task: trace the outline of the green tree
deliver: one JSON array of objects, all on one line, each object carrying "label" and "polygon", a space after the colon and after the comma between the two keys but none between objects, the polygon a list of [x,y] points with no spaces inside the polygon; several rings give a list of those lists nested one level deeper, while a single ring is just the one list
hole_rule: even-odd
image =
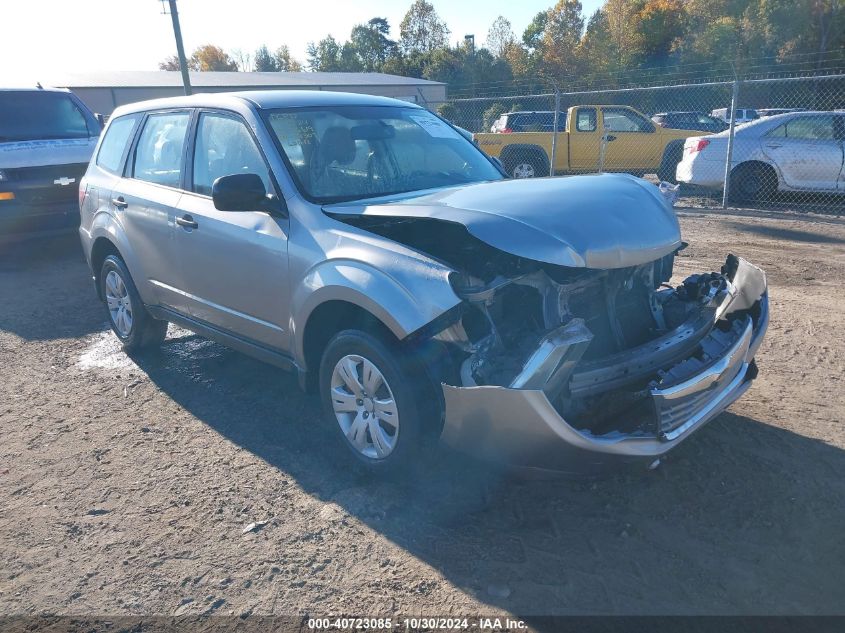
[{"label": "green tree", "polygon": [[298,72],[302,71],[302,64],[292,56],[288,45],[282,45],[274,52],[273,59],[277,70],[287,72]]},{"label": "green tree", "polygon": [[484,111],[482,117],[482,132],[489,132],[492,125],[506,110],[505,106],[501,103],[495,101],[491,106]]},{"label": "green tree", "polygon": [[310,42],[307,47],[308,66],[310,70],[315,71],[329,72],[340,70],[341,60],[341,45],[330,35],[316,43]]},{"label": "green tree", "polygon": [[363,24],[356,25],[352,30],[350,41],[359,59],[362,70],[369,72],[380,71],[388,60],[398,53],[397,44],[388,37],[390,30],[388,21],[384,18],[376,17]]},{"label": "green tree", "polygon": [[277,59],[271,54],[266,45],[261,45],[256,51],[254,55],[253,65],[256,72],[275,72],[279,71]]},{"label": "green tree", "polygon": [[[178,57],[174,55],[167,58],[163,61],[159,63],[159,69],[167,71],[181,71],[181,66]],[[188,58],[187,65],[189,70],[199,70],[192,65],[192,60]]]},{"label": "green tree", "polygon": [[436,12],[433,5],[425,0],[415,0],[405,15],[400,25],[400,38],[399,43],[403,52],[407,54],[418,52],[427,53],[447,46],[450,33],[449,29]]}]

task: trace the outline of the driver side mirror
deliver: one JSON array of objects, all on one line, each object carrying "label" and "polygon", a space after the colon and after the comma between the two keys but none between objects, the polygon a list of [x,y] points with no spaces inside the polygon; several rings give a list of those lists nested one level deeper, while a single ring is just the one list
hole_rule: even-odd
[{"label": "driver side mirror", "polygon": [[217,178],[212,185],[212,200],[216,209],[223,211],[250,211],[267,210],[267,193],[262,180],[256,173],[243,173],[224,176]]}]

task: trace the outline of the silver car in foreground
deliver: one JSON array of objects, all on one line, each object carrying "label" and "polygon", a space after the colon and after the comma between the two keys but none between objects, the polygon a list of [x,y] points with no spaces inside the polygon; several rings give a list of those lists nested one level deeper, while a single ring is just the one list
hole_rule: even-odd
[{"label": "silver car in foreground", "polygon": [[303,387],[317,391],[336,436],[350,456],[373,471],[393,470],[418,461],[420,452],[440,439],[466,451],[518,467],[571,471],[629,462],[653,463],[738,398],[757,374],[754,359],[769,320],[766,280],[761,270],[731,254],[720,271],[693,275],[675,287],[669,287],[675,254],[684,247],[675,215],[654,186],[632,176],[612,174],[508,181],[497,165],[447,123],[422,108],[391,99],[334,93],[282,91],[203,95],[133,104],[115,110],[81,185],[81,240],[113,329],[129,354],[163,342],[168,320],[271,363],[297,371]]},{"label": "silver car in foreground", "polygon": [[[777,191],[801,191],[845,194],[845,114],[830,112],[794,112],[765,117],[736,128],[731,165],[731,196],[734,201],[742,203],[768,199]],[[724,185],[728,143],[728,130],[717,134],[688,138],[685,142],[682,161],[677,165],[676,176],[678,182],[720,190]]]}]

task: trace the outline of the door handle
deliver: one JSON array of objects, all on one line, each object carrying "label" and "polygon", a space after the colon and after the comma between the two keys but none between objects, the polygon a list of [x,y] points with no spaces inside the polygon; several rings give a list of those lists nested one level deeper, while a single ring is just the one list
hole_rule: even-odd
[{"label": "door handle", "polygon": [[118,209],[124,209],[128,207],[128,204],[122,196],[117,197],[111,200],[112,204]]},{"label": "door handle", "polygon": [[193,219],[191,215],[187,214],[176,218],[176,224],[186,228],[194,229],[198,229],[198,223]]},{"label": "door handle", "polygon": [[605,134],[602,138],[603,141],[610,142],[616,140],[617,136],[610,134]]},{"label": "door handle", "polygon": [[770,143],[766,145],[768,148],[775,149],[782,147],[782,145],[777,143]]}]

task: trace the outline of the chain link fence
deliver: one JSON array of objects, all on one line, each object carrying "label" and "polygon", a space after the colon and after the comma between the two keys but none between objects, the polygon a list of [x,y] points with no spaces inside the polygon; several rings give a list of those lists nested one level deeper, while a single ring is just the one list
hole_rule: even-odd
[{"label": "chain link fence", "polygon": [[678,185],[677,206],[741,206],[768,209],[798,207],[845,212],[845,74],[829,72],[815,76],[715,81],[703,83],[569,92],[554,89],[542,94],[453,99],[434,108],[446,119],[470,132],[481,149],[500,160],[511,177],[533,177],[576,173],[627,172],[657,182],[663,181]]}]

